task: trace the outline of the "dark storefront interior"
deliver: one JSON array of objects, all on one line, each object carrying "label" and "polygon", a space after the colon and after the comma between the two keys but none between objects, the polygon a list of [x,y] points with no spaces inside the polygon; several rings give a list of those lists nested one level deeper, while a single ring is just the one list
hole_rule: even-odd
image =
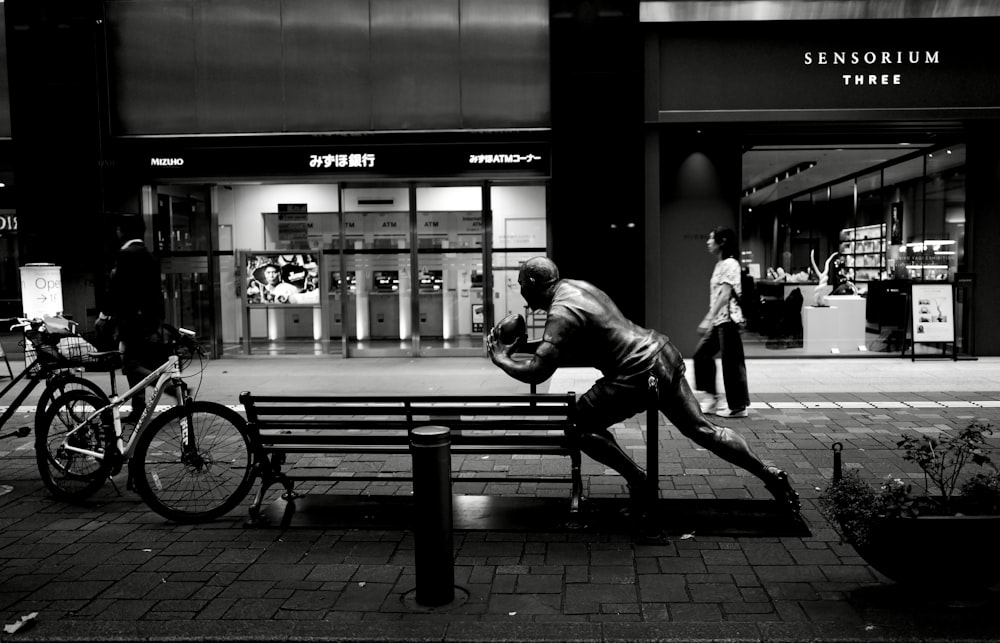
[{"label": "dark storefront interior", "polygon": [[[915,282],[954,282],[957,275],[967,272],[965,249],[966,199],[965,144],[900,143],[896,144],[756,145],[743,152],[743,180],[741,200],[742,262],[746,271],[744,283],[751,295],[745,299],[750,310],[745,342],[750,355],[784,355],[836,353],[900,353],[904,347],[908,284]],[[840,325],[857,324],[840,345],[804,344],[802,307],[813,304],[813,293],[820,273],[841,269],[847,282],[841,294],[861,296],[858,316],[842,320]],[[961,353],[968,338],[962,296],[956,302],[957,339]]]}]

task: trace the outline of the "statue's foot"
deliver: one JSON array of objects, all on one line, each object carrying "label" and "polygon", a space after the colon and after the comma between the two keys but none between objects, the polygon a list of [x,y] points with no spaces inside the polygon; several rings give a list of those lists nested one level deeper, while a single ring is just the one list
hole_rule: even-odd
[{"label": "statue's foot", "polygon": [[766,487],[782,508],[796,514],[800,512],[800,504],[799,495],[792,487],[786,472],[776,467],[770,466],[766,469],[772,477],[771,482],[766,483]]}]

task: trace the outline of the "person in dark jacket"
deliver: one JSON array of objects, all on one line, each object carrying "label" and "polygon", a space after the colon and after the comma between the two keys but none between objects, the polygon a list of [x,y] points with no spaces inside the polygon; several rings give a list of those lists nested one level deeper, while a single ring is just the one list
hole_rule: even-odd
[{"label": "person in dark jacket", "polygon": [[[144,244],[145,225],[140,215],[120,215],[116,222],[116,231],[120,246],[110,275],[106,296],[101,305],[101,312],[97,323],[99,332],[101,326],[111,322],[123,357],[123,371],[131,387],[163,363],[167,357],[162,336],[162,325],[164,317],[164,302],[159,263]],[[140,393],[132,398],[133,411],[123,421],[136,422],[145,405],[144,395]]]},{"label": "person in dark jacket", "polygon": [[[578,399],[573,436],[584,453],[618,472],[628,483],[633,505],[643,507],[650,499],[644,497],[646,474],[618,444],[608,428],[646,409],[650,380],[655,383],[659,409],[681,433],[705,449],[757,476],[783,508],[798,513],[799,499],[783,470],[765,464],[735,430],[714,425],[704,414],[685,377],[685,364],[681,355],[664,334],[640,327],[626,318],[606,293],[586,281],[562,279],[555,264],[546,257],[532,257],[521,267],[518,280],[523,298],[532,310],[546,310],[547,316],[541,340],[528,342],[524,336],[507,345],[502,341],[500,329],[495,327],[487,337],[488,354],[495,365],[516,380],[537,385],[549,379],[560,365],[596,367],[604,375]],[[527,359],[513,357],[518,352],[531,354]]]}]

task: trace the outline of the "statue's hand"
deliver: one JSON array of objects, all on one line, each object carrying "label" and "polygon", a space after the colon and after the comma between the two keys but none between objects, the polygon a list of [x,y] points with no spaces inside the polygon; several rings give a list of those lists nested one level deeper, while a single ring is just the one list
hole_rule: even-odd
[{"label": "statue's hand", "polygon": [[509,361],[511,354],[526,343],[527,339],[527,335],[520,335],[513,343],[505,344],[500,338],[500,328],[494,327],[487,336],[486,341],[488,355],[495,364],[499,364],[504,361]]}]

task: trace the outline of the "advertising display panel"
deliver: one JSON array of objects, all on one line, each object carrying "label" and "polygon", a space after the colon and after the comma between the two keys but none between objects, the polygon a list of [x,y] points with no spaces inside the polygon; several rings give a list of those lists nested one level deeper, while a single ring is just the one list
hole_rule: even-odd
[{"label": "advertising display panel", "polygon": [[282,253],[248,251],[244,255],[246,281],[245,290],[246,303],[250,305],[319,305],[319,267],[316,255],[298,252]]},{"label": "advertising display panel", "polygon": [[953,302],[953,288],[951,283],[943,284],[913,284],[912,289],[911,306],[913,343],[951,343],[955,341],[955,332]]}]

